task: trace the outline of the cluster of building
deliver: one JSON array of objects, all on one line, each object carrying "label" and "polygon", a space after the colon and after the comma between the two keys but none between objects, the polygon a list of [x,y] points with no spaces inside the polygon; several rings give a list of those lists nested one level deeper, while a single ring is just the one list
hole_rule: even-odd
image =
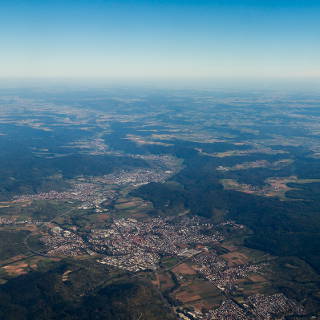
[{"label": "cluster of building", "polygon": [[245,162],[235,165],[232,167],[221,166],[221,165],[216,168],[216,170],[224,172],[225,171],[234,171],[247,169],[254,168],[260,168],[269,167],[273,165],[269,162],[265,160],[256,160],[258,161],[250,162]]},{"label": "cluster of building", "polygon": [[282,159],[274,162],[270,162],[266,160],[259,160],[251,162],[245,162],[237,164],[231,167],[221,166],[221,165],[216,168],[217,171],[225,172],[228,171],[233,171],[249,169],[256,168],[269,168],[275,170],[276,170],[280,169],[292,163],[294,161],[290,159]]},{"label": "cluster of building", "polygon": [[153,252],[147,252],[141,248],[137,248],[129,254],[122,255],[116,256],[109,256],[102,259],[98,260],[101,264],[105,264],[116,267],[120,269],[126,270],[131,272],[135,272],[145,270],[155,270],[157,267],[160,258],[158,254]]},{"label": "cluster of building", "polygon": [[251,320],[255,319],[248,315],[248,311],[244,307],[239,305],[232,300],[228,299],[224,300],[218,308],[209,310],[204,312],[193,310],[192,311],[188,310],[180,309],[176,310],[177,315],[179,320]]},{"label": "cluster of building", "polygon": [[33,225],[37,225],[42,223],[41,221],[35,220],[30,219],[30,218],[22,220],[17,220],[17,217],[7,217],[3,216],[5,217],[0,217],[0,225],[23,225],[28,224]]},{"label": "cluster of building", "polygon": [[[218,242],[223,239],[222,235],[214,229],[213,225],[203,221],[198,218],[189,218],[185,217],[179,218],[164,218],[158,217],[142,221],[138,221],[134,219],[119,219],[112,224],[109,229],[93,231],[88,240],[91,250],[100,252],[105,249],[108,256],[98,261],[99,262],[130,271],[136,271],[148,269],[155,269],[159,261],[162,256],[178,256],[189,257],[201,252],[192,248],[197,244]],[[205,230],[211,230],[210,236],[204,233]]]},{"label": "cluster of building", "polygon": [[65,230],[58,226],[56,226],[49,230],[48,234],[41,238],[42,243],[46,246],[47,250],[46,251],[46,255],[51,256],[77,256],[92,253],[88,249],[82,237],[73,232],[69,230]]},{"label": "cluster of building", "polygon": [[247,312],[241,307],[233,301],[229,299],[224,301],[223,301],[219,307],[217,309],[211,310],[201,319],[205,320],[246,320],[251,319],[247,316]]},{"label": "cluster of building", "polygon": [[160,155],[152,154],[143,155],[135,154],[134,154],[129,155],[133,158],[142,159],[150,163],[152,167],[162,168],[163,170],[167,170],[169,169],[174,172],[179,171],[177,170],[181,169],[182,164],[182,160],[172,155],[168,154],[158,154]]},{"label": "cluster of building", "polygon": [[79,208],[82,209],[95,209],[99,212],[103,211],[101,207],[102,203],[110,202],[116,198],[119,192],[118,187],[130,186],[135,187],[152,182],[164,182],[173,172],[169,170],[151,169],[139,169],[127,171],[122,170],[111,174],[95,177],[84,177],[69,181],[72,186],[70,189],[62,192],[52,190],[48,192],[43,192],[35,194],[22,195],[15,198],[15,202],[29,202],[35,200],[60,200],[64,201],[69,200],[78,201],[82,202]]},{"label": "cluster of building", "polygon": [[249,296],[243,304],[239,304],[231,299],[224,300],[218,308],[209,310],[209,311],[203,313],[199,311],[178,310],[177,314],[181,320],[260,320],[283,319],[288,316],[297,316],[299,317],[305,315],[304,308],[299,304],[293,300],[288,298],[282,293],[277,293],[272,295],[257,294],[252,296]]},{"label": "cluster of building", "polygon": [[271,295],[258,294],[248,297],[247,302],[251,307],[252,312],[254,316],[254,319],[263,320],[267,320],[282,317],[280,316],[294,315],[301,316],[305,314],[304,308],[299,304],[295,301],[286,297],[283,293],[279,293]]},{"label": "cluster of building", "polygon": [[79,181],[73,183],[73,187],[66,191],[61,192],[55,191],[44,192],[35,194],[25,195],[20,196],[16,198],[16,202],[21,202],[37,200],[60,200],[64,201],[67,200],[82,201],[80,208],[84,209],[93,208],[100,208],[101,203],[114,198],[116,193],[112,190],[107,190],[101,189],[99,185],[95,183],[87,182],[77,182]]},{"label": "cluster of building", "polygon": [[72,256],[95,253],[103,255],[98,262],[133,272],[149,269],[154,270],[157,266],[162,256],[179,256],[189,258],[203,252],[196,248],[197,244],[216,243],[224,239],[220,232],[215,230],[214,226],[203,219],[195,217],[182,217],[166,218],[158,217],[140,221],[131,218],[115,220],[106,229],[91,230],[90,234],[85,236],[78,235],[76,230],[67,230],[57,226],[50,229],[47,235],[42,237],[42,241],[45,245],[47,249],[47,255],[54,256],[61,255]]},{"label": "cluster of building", "polygon": [[199,273],[200,273],[217,287],[221,290],[225,292],[230,292],[237,288],[236,282],[240,279],[244,279],[253,273],[262,273],[264,265],[246,264],[234,266],[232,267],[228,266],[227,262],[213,251],[211,251],[197,256],[193,257],[193,261],[196,266]]},{"label": "cluster of building", "polygon": [[76,141],[69,145],[67,146],[70,148],[74,148],[79,149],[82,151],[80,152],[85,152],[92,155],[97,155],[106,154],[108,151],[108,147],[106,144],[104,139],[97,137],[98,138],[93,138],[89,139]]},{"label": "cluster of building", "polygon": [[97,181],[112,185],[120,185],[118,186],[127,185],[137,186],[153,182],[163,182],[171,175],[172,171],[168,170],[164,171],[163,170],[138,168],[140,169],[132,170],[128,171],[124,170],[100,177],[96,179]]}]

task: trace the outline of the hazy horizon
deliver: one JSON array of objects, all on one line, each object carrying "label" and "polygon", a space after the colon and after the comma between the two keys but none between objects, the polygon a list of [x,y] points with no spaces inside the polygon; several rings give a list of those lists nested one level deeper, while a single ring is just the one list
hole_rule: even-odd
[{"label": "hazy horizon", "polygon": [[264,1],[240,0],[222,1],[162,1],[103,1],[99,0],[87,1],[3,1],[0,16],[0,32],[2,48],[0,55],[1,61],[0,73],[2,78],[64,78],[83,79],[104,78],[117,80],[121,79],[165,81],[169,79],[191,79],[197,81],[207,79],[259,79],[268,81],[268,79],[310,79],[310,81],[320,78],[320,45],[318,32],[320,25],[320,2],[311,0],[301,1],[274,0]]}]

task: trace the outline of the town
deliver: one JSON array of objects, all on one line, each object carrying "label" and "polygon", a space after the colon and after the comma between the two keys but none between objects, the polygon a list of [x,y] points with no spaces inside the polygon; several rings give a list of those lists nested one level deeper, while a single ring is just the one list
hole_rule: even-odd
[{"label": "town", "polygon": [[[46,248],[44,255],[53,257],[66,256],[82,256],[89,255],[96,258],[97,263],[135,274],[143,271],[156,272],[163,269],[160,262],[167,257],[177,257],[176,265],[189,261],[196,272],[219,289],[226,298],[219,307],[202,312],[198,310],[191,311],[180,307],[175,310],[179,319],[200,320],[222,319],[229,320],[251,320],[255,319],[268,320],[292,314],[299,315],[304,315],[304,309],[300,304],[281,293],[277,293],[272,295],[256,294],[247,297],[244,303],[240,304],[232,298],[238,287],[239,280],[247,278],[251,275],[262,275],[269,265],[248,263],[231,267],[224,258],[216,252],[214,248],[224,241],[224,235],[219,231],[220,227],[227,226],[239,230],[244,227],[231,221],[224,222],[219,225],[214,225],[204,218],[183,216],[179,217],[157,217],[140,220],[129,218],[115,219],[103,228],[99,229],[93,229],[87,234],[81,234],[76,227],[64,228],[47,223],[48,233],[41,238]],[[183,283],[184,279],[181,275],[176,281]],[[166,269],[171,271],[174,266]]]},{"label": "town", "polygon": [[96,209],[97,213],[104,210],[100,207],[104,203],[109,203],[118,197],[121,189],[125,187],[134,188],[152,182],[162,182],[172,175],[173,171],[158,168],[154,169],[145,169],[139,168],[128,171],[123,170],[107,175],[95,177],[81,177],[68,181],[71,187],[65,191],[56,191],[52,190],[48,192],[42,192],[35,194],[30,194],[18,196],[13,199],[15,203],[24,202],[29,203],[33,201],[42,200],[58,200],[63,201],[70,200],[82,202],[78,205],[80,209]]}]

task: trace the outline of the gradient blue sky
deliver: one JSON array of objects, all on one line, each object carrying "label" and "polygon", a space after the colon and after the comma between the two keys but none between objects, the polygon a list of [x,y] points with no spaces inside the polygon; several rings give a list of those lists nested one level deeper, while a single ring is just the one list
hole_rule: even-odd
[{"label": "gradient blue sky", "polygon": [[226,78],[297,78],[320,77],[320,1],[304,0],[276,0],[165,1],[117,0],[119,1],[80,0],[74,1],[0,0],[0,77],[21,77],[122,78],[174,78],[187,79]]}]

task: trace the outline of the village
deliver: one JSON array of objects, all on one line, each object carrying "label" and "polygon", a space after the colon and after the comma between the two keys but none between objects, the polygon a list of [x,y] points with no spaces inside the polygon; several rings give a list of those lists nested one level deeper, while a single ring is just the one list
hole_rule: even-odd
[{"label": "village", "polygon": [[127,187],[133,188],[152,182],[164,182],[172,173],[173,171],[150,168],[145,169],[139,168],[138,169],[128,170],[122,170],[108,175],[93,177],[81,177],[68,181],[70,188],[65,191],[56,191],[52,190],[47,192],[42,192],[34,194],[21,195],[14,198],[14,203],[22,203],[42,200],[75,201],[79,202],[79,209],[94,209],[98,212],[104,211],[102,207],[101,207],[103,203],[108,203],[117,198],[119,195],[120,188]]}]

